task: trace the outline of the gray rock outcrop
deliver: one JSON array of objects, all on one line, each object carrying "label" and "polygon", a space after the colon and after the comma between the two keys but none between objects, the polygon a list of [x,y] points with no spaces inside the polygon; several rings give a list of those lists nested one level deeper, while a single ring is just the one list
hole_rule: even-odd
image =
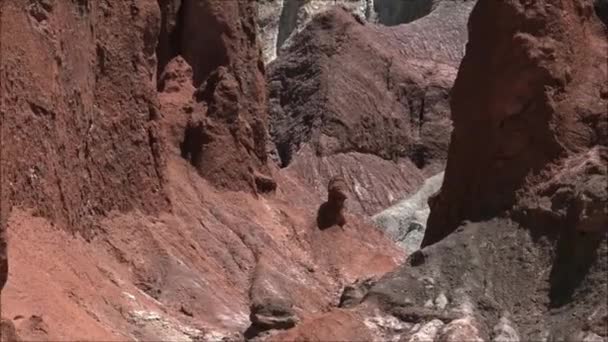
[{"label": "gray rock outcrop", "polygon": [[427,202],[429,198],[440,189],[444,173],[442,172],[427,179],[414,195],[400,201],[396,204],[377,214],[372,217],[373,221],[379,226],[400,246],[405,249],[407,253],[411,253],[419,249],[423,238],[427,220],[430,212],[429,206]]}]

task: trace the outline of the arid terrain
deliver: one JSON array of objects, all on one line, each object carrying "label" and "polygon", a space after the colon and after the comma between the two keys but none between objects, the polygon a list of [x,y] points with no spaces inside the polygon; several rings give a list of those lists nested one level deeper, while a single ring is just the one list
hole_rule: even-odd
[{"label": "arid terrain", "polygon": [[302,0],[0,0],[0,341],[393,341],[397,342],[520,341],[608,341],[608,2],[601,0],[340,0],[336,1]]}]

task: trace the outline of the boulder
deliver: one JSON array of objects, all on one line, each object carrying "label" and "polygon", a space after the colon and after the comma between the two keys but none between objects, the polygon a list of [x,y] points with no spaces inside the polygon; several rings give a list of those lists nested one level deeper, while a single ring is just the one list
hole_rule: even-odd
[{"label": "boulder", "polygon": [[269,330],[285,330],[294,327],[299,321],[292,308],[293,305],[284,299],[272,298],[274,299],[267,299],[262,302],[253,303],[250,309],[251,311],[250,315],[251,325],[246,336],[254,336],[262,332]]},{"label": "boulder", "polygon": [[327,201],[320,206],[317,215],[317,225],[319,229],[326,229],[335,225],[342,227],[346,224],[346,220],[344,212],[345,202],[347,198],[348,187],[343,177],[339,176],[335,176],[328,182],[328,196]]}]

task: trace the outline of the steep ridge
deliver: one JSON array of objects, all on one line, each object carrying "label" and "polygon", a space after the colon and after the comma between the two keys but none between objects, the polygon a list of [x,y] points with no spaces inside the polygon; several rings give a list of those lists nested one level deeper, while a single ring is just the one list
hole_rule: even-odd
[{"label": "steep ridge", "polygon": [[458,11],[460,6],[459,1],[447,0],[336,0],[329,1],[325,0],[262,0],[256,2],[258,15],[258,28],[265,62],[269,63],[282,53],[282,48],[290,44],[290,38],[304,29],[314,16],[337,7],[341,7],[354,14],[361,20],[365,20],[369,22],[389,26],[409,23],[428,15],[437,9],[446,6]]},{"label": "steep ridge", "polygon": [[[428,16],[410,24],[391,27],[386,27],[360,22],[346,10],[338,8],[315,17],[304,31],[294,37],[283,55],[268,67],[271,149],[276,151],[275,158],[286,173],[305,181],[310,187],[325,197],[323,184],[336,174],[344,176],[356,197],[349,205],[352,211],[373,215],[420,186],[424,179],[441,171],[444,166],[451,127],[449,117],[448,98],[459,60],[458,55],[466,43],[466,18],[474,2],[459,2],[458,6],[435,16]],[[423,41],[428,45],[426,49],[419,48]]]},{"label": "steep ridge", "polygon": [[396,267],[403,254],[365,218],[347,210],[344,227],[317,228],[317,209],[327,198],[309,190],[306,184],[266,162],[267,129],[264,69],[257,40],[253,3],[248,1],[61,1],[2,1],[1,5],[1,188],[2,229],[0,256],[8,240],[8,270],[0,259],[0,281],[9,278],[1,293],[2,332],[13,326],[23,340],[197,340],[242,339],[246,330],[279,302],[294,317],[307,317],[336,305],[342,287],[361,278],[380,275]]},{"label": "steep ridge", "polygon": [[258,29],[260,33],[261,43],[265,62],[268,63],[276,58],[280,50],[291,36],[301,31],[314,16],[337,6],[342,6],[364,18],[371,7],[369,3],[372,0],[338,0],[334,1],[316,0],[266,0],[257,2],[258,20]]},{"label": "steep ridge", "polygon": [[405,264],[375,282],[353,309],[336,309],[302,322],[292,330],[276,336],[276,340],[318,339],[358,340],[441,341],[605,341],[608,337],[608,233],[608,216],[606,124],[608,118],[606,90],[608,45],[605,31],[594,11],[592,1],[570,1],[558,3],[543,0],[527,1],[478,1],[470,19],[470,41],[455,83],[451,103],[454,125],[444,182],[438,197],[431,201],[431,216],[422,249],[411,254]]}]

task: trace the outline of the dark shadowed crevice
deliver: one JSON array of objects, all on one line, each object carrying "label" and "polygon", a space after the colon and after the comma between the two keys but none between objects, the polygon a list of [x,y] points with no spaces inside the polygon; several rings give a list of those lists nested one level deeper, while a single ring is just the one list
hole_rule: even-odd
[{"label": "dark shadowed crevice", "polygon": [[288,0],[284,2],[281,14],[279,24],[279,30],[276,45],[277,53],[281,47],[282,47],[284,43],[291,34],[297,25],[297,17],[299,9],[303,6],[305,0]]},{"label": "dark shadowed crevice", "polygon": [[211,138],[205,131],[203,126],[200,122],[196,124],[189,123],[184,132],[184,137],[180,146],[181,152],[181,156],[185,159],[189,161],[191,165],[198,169],[201,167],[202,155],[203,149],[205,145],[211,142]]},{"label": "dark shadowed crevice", "polygon": [[204,87],[200,87],[200,89],[195,93],[195,97],[197,101],[201,102],[202,101],[209,103],[213,102],[213,95],[218,84],[219,84],[221,77],[221,73],[213,73],[208,75],[206,79],[206,83]]},{"label": "dark shadowed crevice", "polygon": [[280,167],[283,168],[287,167],[290,163],[292,159],[292,152],[291,145],[288,140],[283,142],[280,142],[276,144],[276,148],[279,156],[280,162]]},{"label": "dark shadowed crevice", "polygon": [[180,53],[183,57],[193,69],[193,85],[198,88],[208,78],[210,74],[221,66],[227,66],[229,63],[228,53],[225,39],[229,39],[233,33],[223,16],[214,12],[217,10],[214,3],[209,1],[184,0],[181,11],[182,15],[182,29],[180,32],[180,42],[181,48]]},{"label": "dark shadowed crevice", "polygon": [[433,0],[374,0],[374,9],[377,14],[379,23],[388,26],[392,26],[411,22],[427,15],[433,10]]},{"label": "dark shadowed crevice", "polygon": [[410,154],[410,160],[415,164],[417,168],[422,169],[427,165],[427,161],[428,157],[427,156],[428,152],[426,147],[421,144],[417,144],[412,147],[412,150]]},{"label": "dark shadowed crevice", "polygon": [[161,76],[167,64],[175,57],[181,54],[180,38],[183,30],[183,7],[181,1],[163,0],[157,0],[161,11],[161,26],[156,50],[157,60],[157,87],[160,92],[165,87],[161,80]]},{"label": "dark shadowed crevice", "polygon": [[549,298],[551,307],[559,307],[571,302],[575,292],[588,274],[591,267],[596,261],[598,252],[598,248],[604,238],[603,234],[593,233],[587,234],[570,230],[563,233],[560,237],[557,246],[557,254],[552,267],[549,280],[550,286]]},{"label": "dark shadowed crevice", "polygon": [[596,14],[608,29],[608,0],[595,0],[594,2],[594,6]]},{"label": "dark shadowed crevice", "polygon": [[158,89],[162,91],[164,84],[159,80],[166,66],[174,57],[181,55],[193,69],[193,83],[195,87],[200,86],[214,70],[221,66],[229,65],[228,55],[224,36],[230,35],[230,29],[223,18],[214,12],[213,3],[208,1],[184,0],[179,1],[171,0],[158,0],[161,12],[161,28],[157,48],[158,70],[157,68]]}]

